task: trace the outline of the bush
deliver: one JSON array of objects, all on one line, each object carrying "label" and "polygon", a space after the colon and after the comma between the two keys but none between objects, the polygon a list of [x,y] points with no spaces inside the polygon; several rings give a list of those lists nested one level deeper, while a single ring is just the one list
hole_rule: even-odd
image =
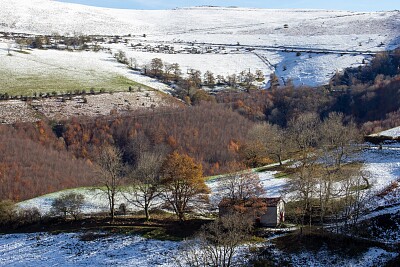
[{"label": "bush", "polygon": [[23,225],[36,223],[41,221],[42,217],[42,215],[39,210],[38,208],[34,207],[32,208],[28,208],[19,210],[18,213],[18,221],[19,225]]},{"label": "bush", "polygon": [[77,220],[82,214],[82,207],[84,204],[84,196],[81,194],[73,193],[69,193],[60,196],[53,201],[51,210],[53,214],[60,216],[62,216],[66,219],[70,216],[74,218],[74,220]]},{"label": "bush", "polygon": [[8,200],[3,200],[5,201],[0,201],[0,225],[5,225],[10,223],[15,219],[16,215],[16,209],[15,205],[12,201]]}]

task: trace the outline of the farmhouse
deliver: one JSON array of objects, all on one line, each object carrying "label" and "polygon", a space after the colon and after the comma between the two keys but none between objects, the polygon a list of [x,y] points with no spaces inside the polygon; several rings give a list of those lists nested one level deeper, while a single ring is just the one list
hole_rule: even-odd
[{"label": "farmhouse", "polygon": [[222,199],[219,205],[219,215],[222,216],[230,212],[235,211],[239,211],[246,212],[249,216],[253,216],[255,222],[263,226],[270,227],[275,227],[279,225],[285,221],[285,203],[283,199],[279,197],[274,198],[256,198],[245,201],[232,201],[231,199],[225,198]]}]

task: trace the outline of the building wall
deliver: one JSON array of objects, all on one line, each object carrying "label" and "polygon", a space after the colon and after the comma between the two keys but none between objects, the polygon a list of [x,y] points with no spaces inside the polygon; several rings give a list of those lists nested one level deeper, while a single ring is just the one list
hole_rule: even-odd
[{"label": "building wall", "polygon": [[[285,220],[285,205],[283,200],[281,200],[278,205],[277,214],[277,223],[279,224],[284,222]],[[282,212],[282,217],[281,215]]]},{"label": "building wall", "polygon": [[276,226],[278,221],[277,211],[277,207],[268,207],[266,212],[265,214],[261,216],[260,221],[261,224],[267,226]]}]

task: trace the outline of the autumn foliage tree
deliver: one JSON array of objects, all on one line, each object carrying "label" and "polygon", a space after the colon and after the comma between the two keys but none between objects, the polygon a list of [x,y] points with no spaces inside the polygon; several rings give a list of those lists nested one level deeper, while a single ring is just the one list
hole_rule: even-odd
[{"label": "autumn foliage tree", "polygon": [[180,154],[177,152],[173,152],[172,154],[168,155],[161,168],[161,174],[164,191],[163,195],[167,203],[176,214],[180,221],[185,221],[185,214],[192,210],[197,204],[202,203],[208,200],[207,194],[209,193],[209,189],[205,183],[203,176],[201,164],[195,163],[194,159],[184,154]]}]

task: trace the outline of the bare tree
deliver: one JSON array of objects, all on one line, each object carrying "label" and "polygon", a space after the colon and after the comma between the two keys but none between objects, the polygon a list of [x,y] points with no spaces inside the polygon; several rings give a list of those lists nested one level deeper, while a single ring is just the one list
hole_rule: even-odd
[{"label": "bare tree", "polygon": [[290,150],[290,143],[288,139],[288,135],[286,133],[283,129],[276,125],[272,125],[267,123],[255,125],[249,132],[248,137],[250,141],[256,145],[261,147],[260,152],[272,157],[282,165],[282,161],[288,154]]},{"label": "bare tree", "polygon": [[205,85],[212,87],[216,86],[215,85],[215,79],[214,74],[210,71],[206,71],[206,73],[204,75],[204,81]]},{"label": "bare tree", "polygon": [[345,230],[352,230],[356,227],[361,215],[366,208],[366,204],[368,203],[368,199],[370,199],[373,192],[369,189],[368,173],[362,171],[358,171],[355,173],[351,173],[345,177],[341,184],[341,197],[343,201],[343,205],[339,207],[335,215],[338,216],[337,221],[344,220],[344,224]]},{"label": "bare tree", "polygon": [[123,170],[122,155],[121,151],[117,148],[113,146],[105,146],[101,151],[98,157],[97,161],[99,166],[100,180],[100,188],[104,193],[107,197],[110,211],[111,221],[114,221],[115,216],[116,194],[120,191],[120,187],[123,182],[123,177],[122,172]]},{"label": "bare tree", "polygon": [[320,177],[319,187],[319,198],[320,220],[322,225],[326,214],[329,209],[332,210],[336,198],[339,193],[333,186],[335,182],[344,180],[348,182],[348,177],[353,175],[352,170],[348,168],[345,171],[342,167],[343,163],[354,155],[359,149],[357,144],[362,139],[356,126],[351,122],[346,125],[343,122],[343,114],[331,113],[323,122],[320,126],[319,130],[320,138],[318,146],[321,151],[321,163],[322,167]]},{"label": "bare tree", "polygon": [[124,194],[129,202],[138,207],[144,210],[146,220],[150,220],[150,211],[156,199],[161,196],[160,170],[164,157],[157,153],[144,152],[142,153],[138,162],[135,169],[131,170],[130,173],[131,180],[130,183],[131,185],[127,187],[126,193]]},{"label": "bare tree", "polygon": [[321,138],[319,146],[323,151],[324,161],[335,169],[340,169],[344,161],[350,158],[355,152],[359,151],[358,145],[362,139],[359,131],[356,126],[353,122],[349,122],[347,125],[343,123],[344,118],[343,114],[339,113],[330,113],[328,117],[323,122],[320,128],[320,132]]},{"label": "bare tree", "polygon": [[164,63],[163,62],[160,58],[155,58],[151,60],[150,67],[151,74],[155,76],[156,77],[161,77],[161,76],[163,72]]},{"label": "bare tree", "polygon": [[228,85],[232,87],[236,87],[238,82],[238,77],[234,74],[232,75],[231,75],[227,77],[227,81]]},{"label": "bare tree", "polygon": [[279,87],[280,83],[279,85],[279,80],[278,76],[274,73],[271,73],[270,76],[270,89],[277,89],[275,88]]},{"label": "bare tree", "polygon": [[172,64],[171,65],[171,70],[174,76],[173,79],[176,81],[178,81],[180,78],[182,74],[180,67],[178,63],[174,63]]},{"label": "bare tree", "polygon": [[116,58],[118,62],[125,64],[128,64],[128,60],[126,56],[126,53],[124,51],[120,50],[117,50],[119,51],[115,54],[115,58]]},{"label": "bare tree", "polygon": [[198,70],[191,69],[188,74],[189,76],[188,80],[190,83],[191,87],[197,88],[195,89],[201,88],[202,81],[201,78],[201,72]]},{"label": "bare tree", "polygon": [[138,70],[138,63],[136,59],[137,58],[131,58],[133,57],[129,58],[129,64],[130,68],[135,69],[133,70]]},{"label": "bare tree", "polygon": [[261,70],[257,69],[259,70],[256,70],[255,76],[256,74],[256,79],[260,81],[264,80],[264,74]]},{"label": "bare tree", "polygon": [[225,83],[225,79],[223,75],[217,75],[216,78],[216,82],[219,84],[221,84]]},{"label": "bare tree", "polygon": [[261,184],[260,180],[258,175],[249,171],[244,172],[236,174],[235,173],[231,174],[226,177],[222,178],[218,186],[218,191],[220,191],[222,196],[226,197],[233,200],[241,200],[245,201],[250,199],[259,197],[265,193],[265,191]]},{"label": "bare tree", "polygon": [[244,75],[243,80],[248,90],[249,89],[253,86],[253,84],[256,79],[255,75],[249,71],[250,72],[248,72]]},{"label": "bare tree", "polygon": [[292,144],[295,151],[294,157],[297,161],[297,166],[295,175],[290,184],[290,191],[295,192],[296,193],[295,197],[299,204],[297,216],[300,218],[301,225],[305,225],[305,220],[308,214],[310,226],[312,223],[312,210],[313,208],[312,201],[316,194],[315,190],[317,182],[318,162],[319,157],[316,148],[316,146],[319,140],[319,134],[318,130],[320,123],[321,123],[317,114],[311,113],[305,113],[294,119],[289,122],[289,129],[290,141]]},{"label": "bare tree", "polygon": [[243,259],[235,257],[239,250],[241,245],[246,241],[250,239],[253,225],[252,221],[247,215],[237,214],[230,214],[217,219],[202,228],[196,239],[187,242],[183,248],[184,258],[178,261],[179,266],[204,266],[225,267],[236,266],[239,264],[243,264]]}]

